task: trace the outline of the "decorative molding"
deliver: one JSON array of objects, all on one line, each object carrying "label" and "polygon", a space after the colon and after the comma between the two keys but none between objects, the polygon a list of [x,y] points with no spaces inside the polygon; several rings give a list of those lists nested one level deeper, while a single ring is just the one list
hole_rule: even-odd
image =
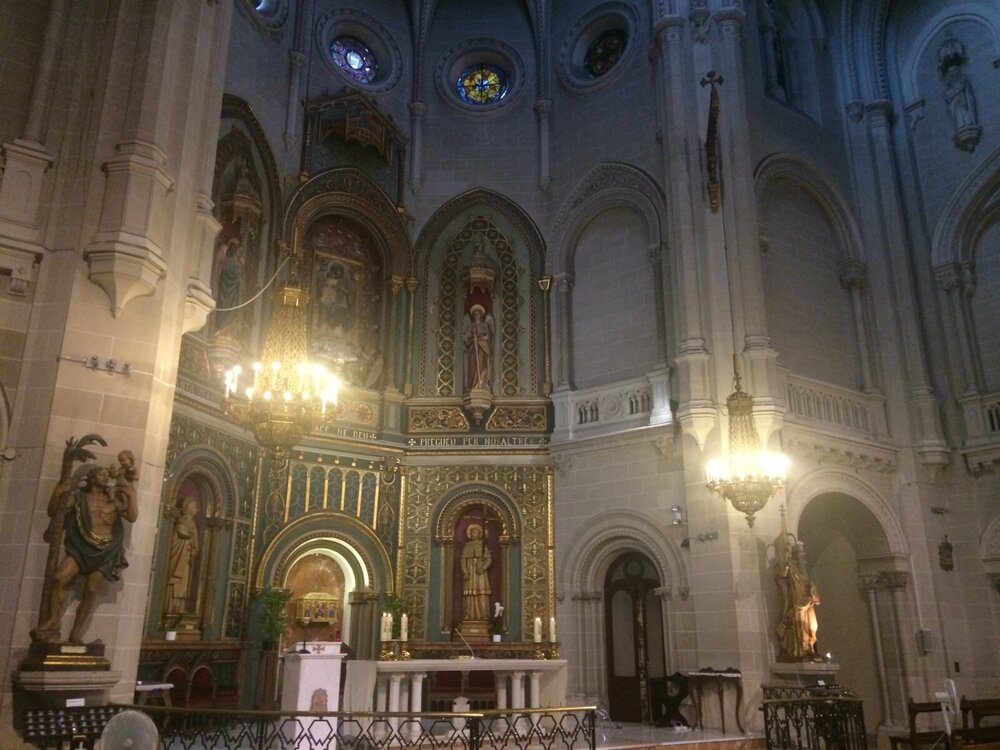
[{"label": "decorative molding", "polygon": [[469,432],[470,426],[467,418],[460,406],[433,406],[425,407],[411,406],[408,411],[408,420],[407,431],[411,433],[456,432]]}]

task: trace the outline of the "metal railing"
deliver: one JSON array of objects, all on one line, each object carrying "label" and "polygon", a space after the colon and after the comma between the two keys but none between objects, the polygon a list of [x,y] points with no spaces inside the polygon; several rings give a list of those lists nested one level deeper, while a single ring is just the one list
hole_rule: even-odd
[{"label": "metal railing", "polygon": [[764,714],[765,734],[767,750],[867,750],[867,737],[865,731],[862,700],[844,689],[836,686],[824,687],[775,687],[764,686],[762,708]]},{"label": "metal railing", "polygon": [[595,711],[593,706],[456,713],[338,713],[218,710],[214,709],[193,710],[144,706],[130,707],[150,715],[159,730],[162,750],[372,750],[386,748],[459,748],[471,750],[502,747],[517,750],[542,747],[546,750],[595,750]]}]

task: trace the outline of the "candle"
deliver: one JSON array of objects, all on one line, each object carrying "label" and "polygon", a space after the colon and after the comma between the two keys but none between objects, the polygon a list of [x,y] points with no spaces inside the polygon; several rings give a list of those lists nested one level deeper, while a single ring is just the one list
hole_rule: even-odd
[{"label": "candle", "polygon": [[400,640],[404,642],[408,640],[408,616],[405,612],[401,617],[401,621]]},{"label": "candle", "polygon": [[386,640],[392,640],[393,622],[393,616],[391,612],[386,612],[387,622],[387,635]]},{"label": "candle", "polygon": [[549,622],[549,638],[550,642],[554,643],[557,641],[556,636],[556,621],[554,616],[551,616]]},{"label": "candle", "polygon": [[541,617],[534,617],[533,639],[536,644],[541,642]]},{"label": "candle", "polygon": [[379,640],[384,642],[386,639],[385,624],[386,626],[386,613],[382,611],[380,618],[380,631]]}]

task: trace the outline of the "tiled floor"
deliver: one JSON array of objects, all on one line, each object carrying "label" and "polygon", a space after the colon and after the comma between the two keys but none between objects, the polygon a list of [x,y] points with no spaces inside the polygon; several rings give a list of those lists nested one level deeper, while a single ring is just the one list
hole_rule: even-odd
[{"label": "tiled floor", "polygon": [[741,734],[724,734],[718,731],[700,730],[690,730],[679,732],[670,727],[658,727],[646,725],[603,721],[596,725],[596,746],[601,750],[613,750],[619,748],[640,749],[660,747],[666,745],[674,746],[670,750],[681,750],[680,745],[697,745],[697,750],[754,750],[765,747],[763,736],[745,736]]}]

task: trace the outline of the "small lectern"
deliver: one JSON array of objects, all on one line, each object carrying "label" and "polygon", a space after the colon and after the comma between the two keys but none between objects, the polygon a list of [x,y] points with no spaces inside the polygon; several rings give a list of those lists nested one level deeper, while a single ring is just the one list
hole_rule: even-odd
[{"label": "small lectern", "polygon": [[299,652],[291,652],[284,654],[283,682],[281,705],[282,712],[310,711],[335,712],[339,710],[339,691],[342,662],[345,656],[340,642],[312,642],[306,647],[307,653]]}]

